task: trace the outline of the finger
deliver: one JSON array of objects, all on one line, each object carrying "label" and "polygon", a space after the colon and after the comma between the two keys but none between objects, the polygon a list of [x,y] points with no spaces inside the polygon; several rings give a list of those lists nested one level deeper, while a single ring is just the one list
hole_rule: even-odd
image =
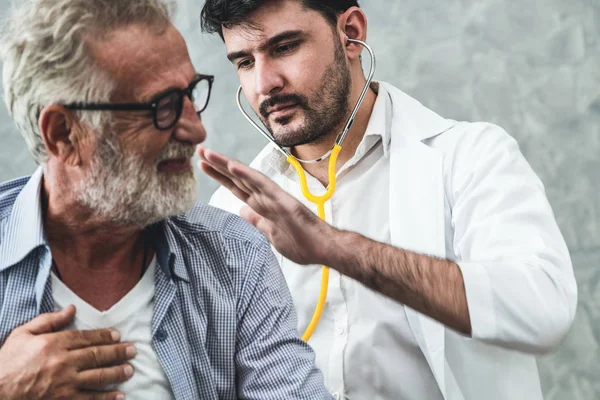
[{"label": "finger", "polygon": [[250,194],[251,192],[268,193],[273,199],[274,193],[285,193],[279,186],[266,176],[260,172],[240,162],[210,150],[202,148],[199,155],[215,169],[219,172],[227,177],[231,180],[241,184],[250,190],[244,190]]},{"label": "finger", "polygon": [[207,163],[205,162],[200,162],[200,167],[204,173],[232,192],[236,197],[245,202],[247,201],[249,194],[243,190],[238,187],[232,180],[228,178],[224,175],[220,173]]},{"label": "finger", "polygon": [[204,154],[205,150],[203,146],[201,145],[197,145],[196,150],[196,154],[200,157],[198,158],[204,159]]},{"label": "finger", "polygon": [[274,223],[266,217],[262,216],[258,213],[248,206],[241,209],[240,212],[240,216],[245,220],[251,224],[265,235],[272,244],[273,242],[273,236],[274,228]]},{"label": "finger", "polygon": [[[228,158],[212,151],[205,149],[201,152],[212,168],[235,184],[238,188],[248,194],[248,198],[236,196],[249,205],[260,214],[263,215],[268,212],[280,212],[282,204],[293,205],[296,200],[280,188],[276,183],[260,172],[239,162]],[[286,203],[282,203],[281,199],[287,199]],[[223,182],[224,186],[230,182]]]},{"label": "finger", "polygon": [[61,332],[59,338],[60,342],[66,349],[71,350],[104,345],[114,344],[120,342],[121,336],[119,332],[113,329],[98,329],[96,330],[74,330]]},{"label": "finger", "polygon": [[279,186],[264,174],[244,164],[237,161],[231,161],[228,166],[228,172],[255,193],[266,194],[271,198],[278,197],[276,194],[280,192],[285,193]]},{"label": "finger", "polygon": [[275,226],[286,231],[292,229],[293,231],[293,226],[307,227],[312,222],[319,221],[319,217],[296,199],[278,187],[272,191],[274,197],[270,197],[266,194],[250,196],[246,203],[252,211],[260,216],[259,219],[247,210],[245,219],[268,236]]},{"label": "finger", "polygon": [[75,314],[75,306],[70,305],[61,311],[41,314],[21,327],[28,332],[35,335],[60,331],[69,325],[73,321]]},{"label": "finger", "polygon": [[203,149],[199,153],[200,159],[210,164],[214,168],[218,170],[226,172],[227,170],[227,164],[230,159],[227,157],[211,150],[207,149]]},{"label": "finger", "polygon": [[127,381],[132,377],[134,372],[133,367],[129,364],[122,365],[104,368],[81,371],[76,378],[78,388],[86,390],[100,390],[108,385],[120,383]]},{"label": "finger", "polygon": [[[211,173],[210,177],[220,182],[222,181],[226,183],[230,186],[232,184],[242,191],[249,193],[250,191],[246,186],[242,184],[235,180],[235,178],[227,169],[222,167],[223,166],[216,165],[202,159],[199,163],[200,168],[207,173]],[[207,166],[210,170],[206,168]]]},{"label": "finger", "polygon": [[248,187],[241,182],[239,180],[236,176],[229,171],[229,165],[233,160],[214,152],[208,150],[204,150],[202,154],[204,155],[203,160],[206,163],[222,175],[233,182],[239,189],[249,194],[252,192]]},{"label": "finger", "polygon": [[[240,217],[247,221],[256,227],[258,227],[258,225],[261,221],[264,218],[260,215],[249,206],[244,206],[240,211]],[[265,233],[264,230],[263,233]]]},{"label": "finger", "polygon": [[132,344],[126,343],[120,343],[116,345],[97,346],[71,351],[70,356],[74,363],[80,371],[83,370],[95,369],[117,364],[121,364],[135,357],[136,353],[136,348]]},{"label": "finger", "polygon": [[109,392],[87,391],[81,391],[73,400],[124,400],[125,396],[122,392],[114,391]]},{"label": "finger", "polygon": [[204,148],[199,146],[198,154],[200,158],[213,164],[219,164],[225,166],[230,159],[230,158],[212,150]]}]

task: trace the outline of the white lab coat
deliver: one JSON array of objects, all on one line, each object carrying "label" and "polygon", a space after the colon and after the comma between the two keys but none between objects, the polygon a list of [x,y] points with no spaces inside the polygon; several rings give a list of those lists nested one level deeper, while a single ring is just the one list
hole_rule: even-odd
[{"label": "white lab coat", "polygon": [[[569,254],[545,195],[543,185],[522,156],[515,141],[500,128],[492,124],[458,122],[442,118],[393,86],[382,82],[393,102],[392,136],[390,146],[390,227],[392,244],[397,247],[456,261],[463,274],[472,326],[472,338],[468,338],[411,309],[406,307],[409,324],[446,400],[542,400],[535,355],[550,351],[561,342],[571,326],[576,308],[577,290]],[[241,203],[222,187],[213,196],[211,204],[238,213]],[[270,144],[255,160],[263,160],[272,149]],[[260,170],[261,164],[256,161],[251,165]],[[274,177],[281,186],[284,178]]]}]

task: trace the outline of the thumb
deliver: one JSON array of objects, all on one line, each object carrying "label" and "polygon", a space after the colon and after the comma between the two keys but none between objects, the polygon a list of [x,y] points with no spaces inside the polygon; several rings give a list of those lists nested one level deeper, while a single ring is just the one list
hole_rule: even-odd
[{"label": "thumb", "polygon": [[55,312],[42,314],[22,326],[28,332],[35,335],[59,331],[67,326],[73,321],[76,310],[74,306],[70,305],[63,310]]},{"label": "thumb", "polygon": [[264,234],[270,243],[274,246],[280,251],[279,246],[282,244],[279,242],[274,240],[274,234],[277,230],[273,228],[272,222],[259,214],[252,209],[248,206],[246,206],[240,210],[240,216],[245,220],[250,223],[256,228]]},{"label": "thumb", "polygon": [[242,218],[253,225],[258,228],[258,226],[259,222],[264,218],[254,211],[251,207],[246,205],[240,211],[240,217]]}]

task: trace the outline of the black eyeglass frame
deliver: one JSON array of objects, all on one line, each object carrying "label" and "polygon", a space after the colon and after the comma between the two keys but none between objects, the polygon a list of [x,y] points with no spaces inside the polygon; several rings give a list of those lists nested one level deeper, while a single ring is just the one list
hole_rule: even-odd
[{"label": "black eyeglass frame", "polygon": [[[166,130],[170,129],[177,124],[183,111],[183,103],[186,96],[193,102],[194,100],[192,96],[193,91],[198,84],[204,80],[208,81],[208,92],[206,101],[202,108],[196,112],[198,116],[205,110],[208,105],[210,99],[214,77],[213,75],[197,74],[196,77],[186,89],[176,89],[170,90],[159,95],[152,101],[148,103],[74,103],[63,105],[66,109],[89,111],[152,111],[153,115],[153,122],[155,127],[159,130]],[[176,111],[176,115],[172,123],[165,127],[161,127],[158,122],[158,106],[161,100],[176,93],[179,97]]]}]

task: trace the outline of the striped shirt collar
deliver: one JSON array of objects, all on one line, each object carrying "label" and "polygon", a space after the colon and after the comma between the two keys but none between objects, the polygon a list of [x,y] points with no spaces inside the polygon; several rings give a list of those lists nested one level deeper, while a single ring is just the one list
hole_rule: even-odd
[{"label": "striped shirt collar", "polygon": [[[17,197],[8,218],[8,223],[2,235],[0,245],[0,272],[12,267],[24,259],[33,251],[42,246],[49,247],[45,234],[43,222],[41,194],[43,179],[43,170],[40,166],[30,178]],[[157,261],[167,277],[172,278],[171,270],[181,279],[189,281],[187,270],[174,261],[177,256],[172,250],[177,248],[173,232],[166,225],[164,221],[148,228],[149,235],[156,251]]]},{"label": "striped shirt collar", "polygon": [[41,194],[43,178],[43,171],[40,166],[26,184],[17,197],[8,218],[8,223],[3,233],[0,245],[0,272],[18,263],[28,256],[31,252],[41,246],[47,246],[47,243],[43,227],[43,220],[41,206]]}]

